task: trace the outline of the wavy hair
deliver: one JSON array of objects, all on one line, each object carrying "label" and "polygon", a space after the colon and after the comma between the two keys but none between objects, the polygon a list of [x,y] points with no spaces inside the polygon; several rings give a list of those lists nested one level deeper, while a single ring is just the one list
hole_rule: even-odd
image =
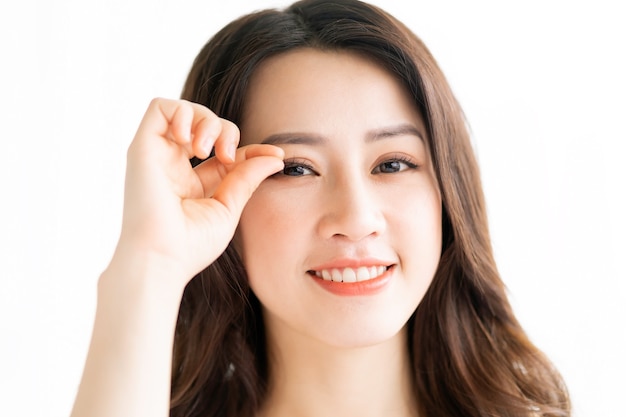
[{"label": "wavy hair", "polygon": [[[283,10],[265,10],[246,15],[230,23],[209,40],[196,57],[182,91],[182,98],[205,105],[218,115],[239,124],[242,120],[246,94],[251,77],[260,64],[269,57],[297,48],[354,51],[372,59],[399,79],[410,93],[426,124],[430,149],[443,204],[443,243],[441,259],[432,284],[408,323],[408,340],[416,401],[420,416],[570,416],[570,404],[568,394],[560,375],[544,355],[531,343],[513,313],[493,257],[479,172],[463,113],[438,65],[424,44],[403,24],[379,8],[354,0],[303,0]],[[212,416],[255,416],[267,392],[268,370],[264,331],[260,303],[249,287],[244,266],[234,247],[230,245],[216,261],[190,281],[183,295],[175,334],[170,416],[175,417]]]}]

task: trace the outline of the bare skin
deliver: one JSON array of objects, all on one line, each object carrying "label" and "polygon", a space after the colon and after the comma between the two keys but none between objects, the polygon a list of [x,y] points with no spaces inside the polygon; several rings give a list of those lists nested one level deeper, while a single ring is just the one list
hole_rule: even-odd
[{"label": "bare skin", "polygon": [[[203,106],[179,100],[155,99],[148,108],[128,152],[126,186],[122,231],[112,260],[99,279],[96,316],[91,343],[82,379],[71,416],[75,417],[169,416],[169,403],[171,356],[175,323],[183,290],[188,281],[221,253],[232,238],[242,210],[252,193],[263,179],[282,168],[282,150],[271,145],[254,145],[235,150],[239,139],[239,131],[233,124],[220,118]],[[207,157],[214,145],[217,156],[193,170],[188,161],[192,156]]]},{"label": "bare skin", "polygon": [[[441,199],[426,139],[426,129],[418,110],[402,84],[374,61],[348,51],[323,51],[305,47],[267,59],[256,71],[250,83],[241,128],[243,143],[273,143],[285,150],[285,170],[263,182],[244,208],[237,234],[250,284],[262,305],[270,363],[270,388],[261,415],[276,417],[311,417],[343,415],[414,417],[416,406],[411,377],[406,325],[431,282],[439,262],[441,250]],[[379,291],[349,293],[349,271],[380,264],[393,266],[379,277],[391,277]],[[321,284],[321,270],[336,271],[348,269],[344,282],[335,283],[335,293]]]},{"label": "bare skin", "polygon": [[[267,334],[270,374],[268,395],[260,411],[260,417],[312,417],[342,415],[415,417],[417,409],[411,379],[406,324],[432,280],[441,252],[441,203],[420,114],[398,81],[377,65],[355,54],[300,50],[275,57],[262,65],[251,85],[242,129],[245,146],[237,149],[239,129],[202,106],[182,101],[158,99],[152,101],[129,149],[122,231],[112,261],[99,280],[97,309],[92,341],[72,416],[168,416],[174,329],[183,291],[188,281],[222,253],[237,231],[236,241],[241,247],[250,284],[262,305]],[[387,284],[370,294],[344,296],[325,290],[312,271],[336,268],[359,269],[364,265],[374,268]],[[192,170],[188,161],[192,156],[207,157],[214,146],[216,156]],[[285,134],[298,140],[275,140]]]}]

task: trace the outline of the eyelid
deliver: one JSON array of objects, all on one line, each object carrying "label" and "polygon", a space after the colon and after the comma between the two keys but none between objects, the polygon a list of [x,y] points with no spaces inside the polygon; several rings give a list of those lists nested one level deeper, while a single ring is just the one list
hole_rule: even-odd
[{"label": "eyelid", "polygon": [[417,168],[420,166],[414,158],[404,154],[396,154],[391,158],[387,160],[393,160],[403,162],[405,163],[412,168]]},{"label": "eyelid", "polygon": [[284,168],[271,176],[273,177],[278,176],[289,177],[290,175],[284,174],[285,170],[290,168],[297,167],[302,167],[311,172],[313,174],[298,175],[292,177],[296,177],[310,175],[315,175],[315,176],[319,175],[315,170],[308,162],[307,160],[300,158],[287,158],[283,160],[284,164]]},{"label": "eyelid", "polygon": [[373,172],[379,168],[381,164],[388,162],[399,162],[403,163],[410,169],[419,169],[420,165],[415,158],[406,154],[402,153],[394,153],[390,155],[385,155],[377,160],[372,171]]}]

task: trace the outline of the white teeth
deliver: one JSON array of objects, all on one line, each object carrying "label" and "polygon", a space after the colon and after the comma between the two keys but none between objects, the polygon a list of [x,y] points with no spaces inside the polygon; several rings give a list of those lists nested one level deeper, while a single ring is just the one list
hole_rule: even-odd
[{"label": "white teeth", "polygon": [[[322,278],[327,281],[331,281],[331,274],[328,270],[324,270],[322,271],[321,272]],[[319,277],[319,272],[318,275]]]},{"label": "white teeth", "polygon": [[337,269],[333,269],[331,272],[331,277],[332,281],[339,282],[340,282],[343,280],[343,276],[342,272]]},{"label": "white teeth", "polygon": [[380,272],[378,267],[373,266],[368,269],[368,271],[370,276],[377,276],[382,274],[386,268],[382,268],[384,269]]},{"label": "white teeth", "polygon": [[365,267],[361,267],[357,269],[356,278],[357,281],[363,281],[367,280],[372,276],[376,276],[376,274],[371,274],[370,270]]},{"label": "white teeth", "polygon": [[357,280],[357,276],[354,270],[353,269],[345,268],[343,272],[343,282],[356,282]]},{"label": "white teeth", "polygon": [[387,266],[373,266],[371,267],[360,267],[356,269],[350,268],[336,269],[315,271],[315,275],[327,281],[342,282],[350,283],[364,281],[376,278],[387,271]]}]

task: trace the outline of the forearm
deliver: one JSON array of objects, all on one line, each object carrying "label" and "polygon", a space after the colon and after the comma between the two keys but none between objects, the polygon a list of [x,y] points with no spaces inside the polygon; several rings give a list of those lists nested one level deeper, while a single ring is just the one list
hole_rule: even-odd
[{"label": "forearm", "polygon": [[[83,375],[71,417],[122,417],[126,416],[165,417],[169,414],[170,387],[173,341],[177,316],[184,287],[194,275],[212,263],[224,250],[233,236],[243,209],[251,195],[263,180],[284,167],[282,149],[271,145],[254,145],[238,148],[239,130],[232,122],[222,119],[200,104],[177,100],[156,99],[151,102],[128,150],[122,228],[117,248],[111,263],[100,279],[98,287],[98,302],[92,338]],[[215,156],[194,169],[188,161],[194,156],[203,159],[209,156],[211,149],[215,149]]]},{"label": "forearm", "polygon": [[98,301],[92,338],[82,379],[71,417],[126,416],[167,416],[169,412],[170,384],[173,338],[179,304],[182,291],[173,290],[168,284],[167,272],[153,264],[131,265],[127,261],[123,266],[113,265],[102,274],[98,286]]}]

